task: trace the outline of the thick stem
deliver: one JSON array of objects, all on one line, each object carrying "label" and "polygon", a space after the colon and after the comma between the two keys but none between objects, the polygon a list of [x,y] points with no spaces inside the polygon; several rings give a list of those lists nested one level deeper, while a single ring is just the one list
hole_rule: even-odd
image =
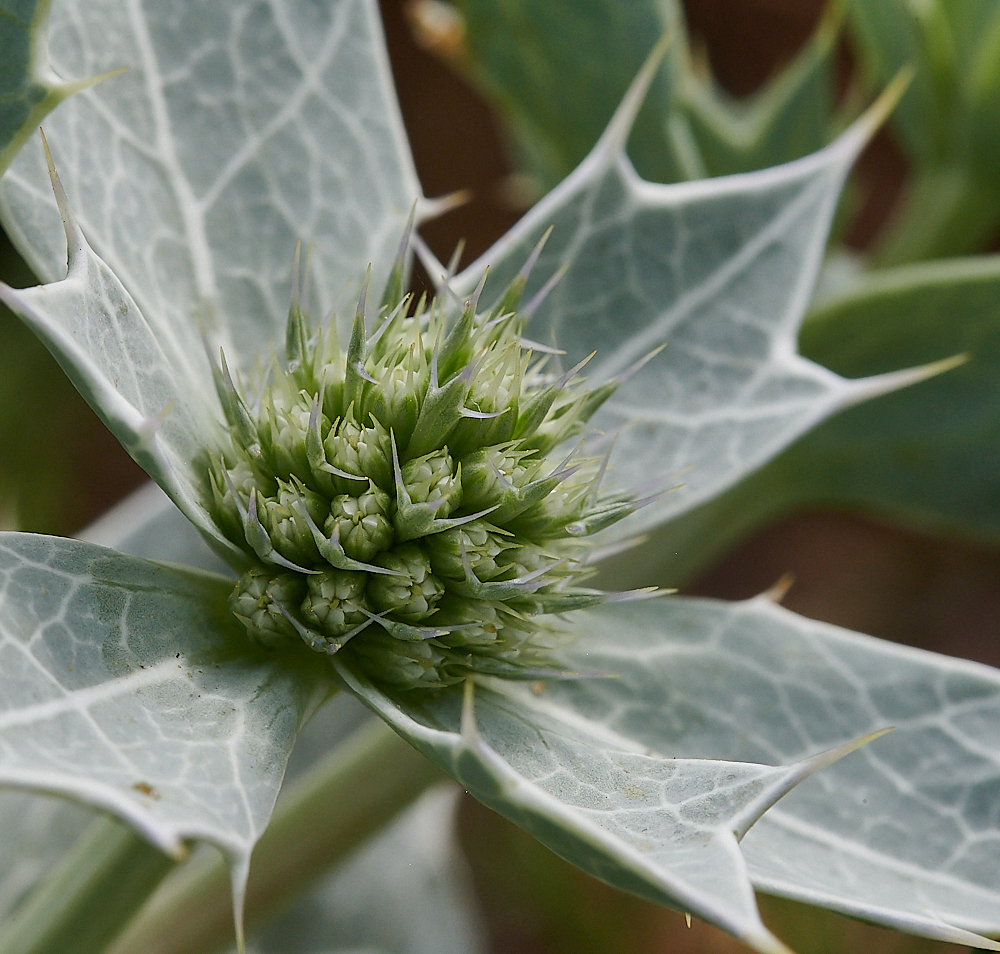
[{"label": "thick stem", "polygon": [[0,954],[94,954],[103,951],[118,931],[149,897],[176,863],[126,824],[111,817],[101,817],[92,823],[50,874],[17,911],[0,938]]},{"label": "thick stem", "polygon": [[991,179],[977,175],[966,164],[915,169],[902,203],[879,242],[872,263],[881,268],[936,258],[962,255],[981,251],[995,238],[1000,221],[1000,194]]},{"label": "thick stem", "polygon": [[[363,728],[335,750],[292,787],[278,805],[272,821],[255,848],[247,890],[246,915],[248,928],[261,924],[334,863],[342,859],[395,816],[431,784],[443,778],[440,771],[379,721]],[[137,916],[107,954],[206,954],[234,944],[229,872],[220,856],[215,855],[199,858],[176,873]]]}]

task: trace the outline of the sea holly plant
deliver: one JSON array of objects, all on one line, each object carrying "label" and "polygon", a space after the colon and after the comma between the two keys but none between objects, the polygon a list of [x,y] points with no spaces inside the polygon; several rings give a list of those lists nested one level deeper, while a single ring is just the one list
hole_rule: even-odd
[{"label": "sea holly plant", "polygon": [[[0,783],[66,795],[129,821],[113,878],[69,862],[27,899],[2,945],[40,952],[62,930],[79,940],[116,883],[154,885],[165,863],[146,840],[177,859],[194,840],[219,846],[230,864],[238,937],[245,895],[255,904],[251,850],[263,880],[304,878],[339,824],[370,833],[432,780],[431,763],[572,862],[611,884],[718,924],[760,951],[787,951],[759,918],[753,885],[933,937],[999,949],[1000,911],[995,881],[998,679],[993,670],[872,640],[793,616],[767,595],[739,605],[596,587],[592,571],[641,532],[717,497],[821,420],[846,407],[944,371],[954,362],[848,380],[796,354],[796,334],[817,277],[839,192],[854,159],[902,90],[898,83],[832,145],[783,167],[671,186],[640,180],[625,154],[628,135],[671,37],[654,50],[588,157],[502,240],[459,275],[439,264],[414,229],[444,206],[422,197],[399,118],[375,5],[367,0],[170,7],[109,2],[54,8],[48,57],[60,77],[127,71],[66,101],[45,123],[51,150],[32,138],[0,183],[4,225],[44,284],[1,296],[42,339],[112,431],[167,495],[147,492],[92,538],[104,543],[11,533],[0,536]],[[215,869],[194,859],[129,924],[88,941],[90,950],[210,950],[234,936],[218,932]],[[334,694],[352,693],[428,760],[376,727],[343,759],[334,753],[267,827],[296,734]],[[439,289],[432,301],[407,295],[411,248],[418,249]]]}]

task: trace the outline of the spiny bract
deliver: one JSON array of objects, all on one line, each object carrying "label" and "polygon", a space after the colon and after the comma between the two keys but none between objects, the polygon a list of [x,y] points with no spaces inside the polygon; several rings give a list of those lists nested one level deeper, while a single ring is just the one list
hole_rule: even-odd
[{"label": "spiny bract", "polygon": [[563,374],[550,370],[556,358],[521,338],[524,316],[516,311],[532,259],[486,314],[476,312],[480,288],[461,310],[402,294],[402,253],[389,282],[373,333],[367,333],[363,291],[346,355],[338,343],[335,318],[314,331],[295,294],[288,318],[285,360],[259,376],[256,399],[248,400],[237,390],[223,357],[215,378],[231,440],[210,463],[211,505],[223,533],[246,552],[253,565],[238,581],[230,606],[252,637],[271,646],[302,638],[314,651],[349,654],[375,681],[400,687],[442,687],[479,673],[516,679],[558,674],[546,655],[558,631],[559,614],[607,599],[607,594],[578,585],[588,573],[586,538],[631,513],[637,505],[628,494],[601,495],[599,485],[606,460],[578,458],[579,440],[592,413],[613,393],[618,381],[587,391],[577,377],[580,365]]}]

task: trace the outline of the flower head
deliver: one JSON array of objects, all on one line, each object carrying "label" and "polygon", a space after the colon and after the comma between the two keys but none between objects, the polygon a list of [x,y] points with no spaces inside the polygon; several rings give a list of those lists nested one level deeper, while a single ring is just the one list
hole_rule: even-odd
[{"label": "flower head", "polygon": [[553,354],[536,355],[521,335],[524,319],[516,310],[525,275],[519,276],[490,310],[479,312],[477,292],[459,309],[402,294],[402,257],[370,331],[363,290],[346,350],[341,348],[333,318],[316,329],[296,299],[290,308],[284,357],[239,389],[223,356],[215,374],[229,437],[209,463],[210,507],[222,532],[247,555],[250,563],[231,596],[231,607],[252,638],[273,645],[301,639],[319,653],[347,652],[374,680],[405,688],[446,686],[476,672],[519,679],[557,672],[545,653],[560,630],[558,614],[603,600],[603,593],[580,585],[587,575],[585,539],[634,510],[631,496],[601,494],[602,460],[579,456],[579,440],[590,417],[615,387],[588,390],[578,376],[579,366],[564,374],[552,370]]}]

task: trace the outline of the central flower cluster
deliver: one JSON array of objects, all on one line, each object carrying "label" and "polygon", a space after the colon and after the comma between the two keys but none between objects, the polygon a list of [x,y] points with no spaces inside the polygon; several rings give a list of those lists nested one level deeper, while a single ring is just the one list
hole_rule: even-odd
[{"label": "central flower cluster", "polygon": [[523,318],[516,311],[526,275],[520,275],[486,314],[477,313],[478,293],[460,309],[403,296],[398,266],[371,334],[366,327],[363,292],[346,354],[338,343],[335,319],[314,331],[296,298],[289,312],[285,358],[259,379],[256,398],[248,401],[237,388],[223,358],[215,379],[232,441],[210,464],[212,510],[221,529],[251,560],[231,596],[231,608],[253,638],[271,645],[301,639],[320,653],[345,652],[374,680],[399,687],[440,687],[460,681],[473,672],[512,678],[534,678],[557,673],[547,654],[561,614],[602,600],[606,594],[578,585],[586,575],[586,538],[629,514],[635,506],[628,494],[602,495],[599,486],[605,460],[578,457],[579,445],[550,458],[551,452],[582,437],[587,420],[616,387],[615,381],[588,391],[577,376],[580,366],[562,374],[552,368],[558,357],[522,339]]}]

